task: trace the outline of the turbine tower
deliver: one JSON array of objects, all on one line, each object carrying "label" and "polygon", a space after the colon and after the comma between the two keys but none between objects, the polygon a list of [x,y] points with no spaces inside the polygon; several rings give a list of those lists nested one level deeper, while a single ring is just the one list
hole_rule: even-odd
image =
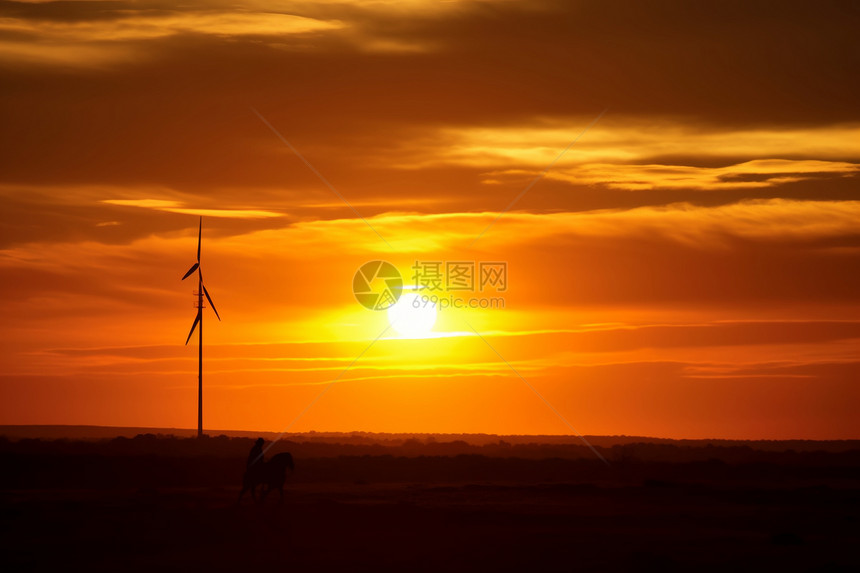
[{"label": "turbine tower", "polygon": [[200,219],[198,233],[197,260],[185,274],[181,279],[184,280],[193,274],[196,269],[198,277],[198,290],[194,293],[196,297],[195,306],[197,309],[197,314],[185,343],[187,345],[195,329],[199,325],[198,334],[199,338],[198,361],[198,438],[203,436],[203,392],[202,388],[203,370],[203,311],[204,305],[203,300],[204,294],[206,298],[219,321],[221,320],[216,308],[203,282],[202,272],[200,264],[201,252],[202,224],[202,216]]}]

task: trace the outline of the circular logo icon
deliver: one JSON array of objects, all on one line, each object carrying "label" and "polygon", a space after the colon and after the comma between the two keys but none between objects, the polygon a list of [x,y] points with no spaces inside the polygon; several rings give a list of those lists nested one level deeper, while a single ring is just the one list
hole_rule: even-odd
[{"label": "circular logo icon", "polygon": [[395,266],[386,261],[378,260],[365,263],[356,271],[353,281],[353,292],[356,299],[363,307],[372,310],[386,310],[397,302],[401,294],[403,285],[401,275]]}]

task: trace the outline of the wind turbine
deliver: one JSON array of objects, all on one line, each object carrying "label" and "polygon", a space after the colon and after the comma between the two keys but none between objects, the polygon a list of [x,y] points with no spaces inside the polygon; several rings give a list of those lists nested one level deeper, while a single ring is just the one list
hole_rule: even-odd
[{"label": "wind turbine", "polygon": [[209,294],[204,285],[200,263],[201,253],[202,223],[202,215],[200,219],[198,233],[197,262],[192,265],[182,278],[184,280],[193,274],[196,269],[198,277],[198,289],[195,294],[197,298],[195,305],[197,309],[197,314],[185,343],[187,345],[195,329],[199,325],[198,333],[199,337],[198,360],[198,438],[203,436],[203,409],[202,405],[203,397],[202,383],[203,373],[203,307],[204,309],[203,297],[205,296],[219,321],[221,320],[216,308]]}]

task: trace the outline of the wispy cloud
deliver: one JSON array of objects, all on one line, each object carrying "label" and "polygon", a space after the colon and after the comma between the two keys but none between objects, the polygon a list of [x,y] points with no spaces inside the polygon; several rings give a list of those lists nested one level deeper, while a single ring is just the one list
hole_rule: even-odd
[{"label": "wispy cloud", "polygon": [[[860,159],[860,126],[853,124],[795,127],[778,129],[768,128],[745,129],[678,121],[671,117],[656,117],[647,122],[638,117],[620,114],[608,119],[589,133],[587,140],[565,159],[565,164],[640,163],[663,157],[714,158],[842,159],[849,157]],[[500,126],[446,127],[427,137],[428,148],[411,157],[412,165],[419,167],[441,161],[459,164],[486,167],[508,164],[523,166],[545,167],[589,118],[544,117],[535,119],[532,123]]]},{"label": "wispy cloud", "polygon": [[[713,207],[678,204],[656,207],[643,207],[625,210],[607,210],[579,213],[538,213],[518,212],[510,213],[504,222],[504,231],[487,237],[496,246],[567,237],[615,237],[659,236],[705,249],[723,248],[727,237],[792,240],[801,238],[812,239],[854,234],[860,213],[860,201],[798,201],[772,199],[746,201]],[[436,252],[464,247],[477,231],[497,214],[491,213],[453,213],[430,215],[407,213],[393,213],[372,217],[371,222],[391,237],[392,251],[406,253]],[[352,220],[298,222],[291,227],[290,240],[300,244],[316,243],[323,238],[341,243],[347,250],[355,252],[381,251],[381,247],[375,246],[371,236],[361,232],[361,222]]]},{"label": "wispy cloud", "polygon": [[[604,163],[579,165],[575,168],[560,169],[549,173],[547,178],[583,185],[599,185],[611,188],[636,191],[661,189],[700,190],[750,189],[774,187],[787,183],[826,177],[851,177],[860,173],[860,163],[807,160],[759,159],[723,167],[701,167],[685,165],[653,164],[614,164]],[[490,176],[517,176],[521,178],[530,172],[519,170],[508,170]]]},{"label": "wispy cloud", "polygon": [[80,18],[69,20],[32,19],[16,17],[0,18],[0,35],[8,38],[0,44],[0,61],[21,58],[35,62],[60,63],[86,67],[94,62],[105,62],[128,58],[141,51],[131,42],[155,40],[181,34],[209,35],[218,37],[253,36],[274,38],[335,30],[344,27],[343,22],[300,16],[295,14],[264,11],[231,11],[203,8],[166,11],[158,8],[142,9],[130,4],[126,8],[105,12],[94,4],[90,10],[80,10]]},{"label": "wispy cloud", "polygon": [[186,207],[179,201],[155,199],[117,199],[115,200],[102,200],[102,203],[121,206],[144,208],[167,212],[212,217],[247,219],[271,218],[284,216],[284,214],[272,211],[252,209],[211,209]]}]

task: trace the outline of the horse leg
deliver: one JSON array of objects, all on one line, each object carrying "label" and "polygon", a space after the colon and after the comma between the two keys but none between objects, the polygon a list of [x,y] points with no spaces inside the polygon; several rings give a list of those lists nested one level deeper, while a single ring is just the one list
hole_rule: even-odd
[{"label": "horse leg", "polygon": [[253,494],[253,490],[250,486],[250,480],[246,472],[243,476],[242,484],[242,488],[240,492],[237,500],[237,504],[240,503],[245,493],[250,489],[252,489],[252,496]]}]

